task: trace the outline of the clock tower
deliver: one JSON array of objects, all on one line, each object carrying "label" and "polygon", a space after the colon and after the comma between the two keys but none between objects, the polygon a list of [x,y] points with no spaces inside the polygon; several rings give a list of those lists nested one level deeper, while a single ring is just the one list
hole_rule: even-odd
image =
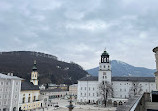
[{"label": "clock tower", "polygon": [[36,64],[36,59],[34,62],[34,66],[33,66],[31,74],[31,78],[30,83],[31,81],[34,85],[38,85],[38,74]]},{"label": "clock tower", "polygon": [[105,81],[111,84],[111,66],[110,62],[109,55],[106,50],[106,48],[103,53],[101,55],[101,59],[99,65],[99,69],[98,80],[100,84],[102,82],[104,85]]}]

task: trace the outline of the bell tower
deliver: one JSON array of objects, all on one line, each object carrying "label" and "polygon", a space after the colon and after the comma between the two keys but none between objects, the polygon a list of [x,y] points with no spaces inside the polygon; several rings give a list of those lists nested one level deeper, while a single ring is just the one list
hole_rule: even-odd
[{"label": "bell tower", "polygon": [[98,80],[101,84],[101,81],[104,85],[105,81],[110,83],[111,85],[111,66],[110,62],[109,55],[106,50],[106,48],[103,53],[101,55],[101,59],[99,64],[99,68],[98,79],[100,80]]},{"label": "bell tower", "polygon": [[34,60],[34,65],[32,69],[31,76],[31,78],[30,83],[31,81],[34,85],[38,85],[38,74],[36,64],[36,60]]}]

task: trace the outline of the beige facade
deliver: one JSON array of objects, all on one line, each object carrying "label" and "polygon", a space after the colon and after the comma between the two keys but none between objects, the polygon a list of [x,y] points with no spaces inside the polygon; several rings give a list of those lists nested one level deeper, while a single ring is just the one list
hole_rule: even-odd
[{"label": "beige facade", "polygon": [[156,88],[158,91],[158,47],[155,47],[153,50],[154,53],[155,51],[156,64],[157,72],[155,72],[155,76]]},{"label": "beige facade", "polygon": [[77,92],[78,84],[72,84],[74,85],[70,85],[69,88],[69,94],[73,95],[77,95]]},{"label": "beige facade", "polygon": [[41,103],[43,102],[39,101],[39,97],[40,93],[39,90],[30,90],[32,91],[28,90],[29,91],[25,90],[27,91],[21,91],[20,96],[20,104],[21,110],[27,110],[39,108],[41,107]]}]

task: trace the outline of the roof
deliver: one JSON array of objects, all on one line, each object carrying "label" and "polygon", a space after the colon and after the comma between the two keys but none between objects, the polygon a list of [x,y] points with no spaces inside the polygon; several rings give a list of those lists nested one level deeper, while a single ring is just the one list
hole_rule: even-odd
[{"label": "roof", "polygon": [[23,79],[16,76],[10,76],[0,73],[0,80],[1,78],[4,79],[12,79],[23,80]]},{"label": "roof", "polygon": [[112,77],[112,81],[129,81],[138,82],[136,81],[143,82],[155,82],[155,77]]},{"label": "roof", "polygon": [[[129,81],[138,82],[136,81],[143,82],[155,82],[155,77],[112,77],[112,81]],[[79,80],[80,81],[98,81],[98,77],[94,76],[90,76],[88,77],[84,77]]]},{"label": "roof", "polygon": [[84,77],[79,80],[80,81],[98,81],[98,77],[94,76],[87,76],[89,77]]},{"label": "roof", "polygon": [[56,88],[54,89],[49,89],[39,91],[41,92],[61,92],[66,91],[60,88]]},{"label": "roof", "polygon": [[31,82],[29,82],[25,81],[21,83],[21,91],[30,90],[40,90],[38,85],[35,85]]},{"label": "roof", "polygon": [[154,52],[156,53],[158,50],[158,46],[154,48],[153,51]]},{"label": "roof", "polygon": [[103,51],[102,56],[109,56],[109,55],[105,49],[104,52]]}]

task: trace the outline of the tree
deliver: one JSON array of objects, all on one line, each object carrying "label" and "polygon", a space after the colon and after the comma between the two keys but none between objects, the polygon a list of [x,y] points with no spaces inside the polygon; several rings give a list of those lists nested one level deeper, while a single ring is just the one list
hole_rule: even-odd
[{"label": "tree", "polygon": [[99,84],[99,89],[101,97],[101,101],[102,100],[105,107],[107,106],[107,103],[108,97],[113,97],[113,90],[112,86],[109,82],[105,81],[103,81],[103,82]]},{"label": "tree", "polygon": [[142,93],[142,86],[138,83],[140,82],[132,82],[132,85],[130,89],[129,90],[129,98],[134,97],[132,96],[138,95]]}]

